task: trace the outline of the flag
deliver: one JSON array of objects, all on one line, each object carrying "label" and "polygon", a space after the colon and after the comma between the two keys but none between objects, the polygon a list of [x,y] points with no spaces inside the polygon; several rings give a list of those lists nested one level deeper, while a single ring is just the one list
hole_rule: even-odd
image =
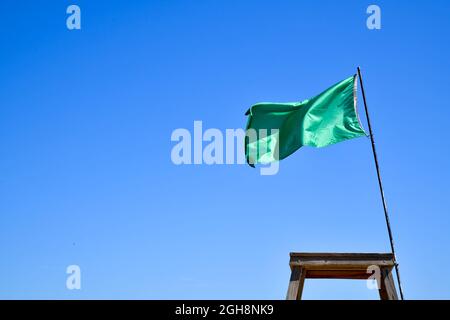
[{"label": "flag", "polygon": [[246,128],[245,149],[247,161],[250,165],[258,163],[268,163],[284,159],[303,146],[322,147],[357,137],[367,136],[360,122],[356,107],[356,75],[339,82],[313,98],[301,102],[285,103],[264,102],[253,105],[246,113],[248,119]]}]

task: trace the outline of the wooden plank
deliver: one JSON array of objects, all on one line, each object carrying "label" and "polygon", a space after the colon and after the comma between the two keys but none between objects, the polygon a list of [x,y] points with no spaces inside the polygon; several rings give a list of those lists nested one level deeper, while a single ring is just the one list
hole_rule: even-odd
[{"label": "wooden plank", "polygon": [[390,253],[303,253],[291,252],[290,254],[291,260],[301,260],[305,261],[310,260],[332,260],[336,261],[343,260],[361,261],[368,260],[393,260],[393,255]]},{"label": "wooden plank", "polygon": [[362,258],[364,259],[368,257],[372,258],[385,257],[393,257],[392,253],[367,253],[369,252],[361,253],[350,253],[328,252],[292,252],[291,251],[290,256],[312,257],[324,256],[340,258],[339,257],[345,258],[350,258],[355,259]]},{"label": "wooden plank", "polygon": [[373,265],[389,267],[394,267],[394,261],[382,260],[374,260],[354,261],[348,260],[344,261],[322,260],[314,260],[312,261],[291,261],[290,263],[291,267],[296,266],[304,267],[305,268],[310,269],[327,267],[339,269],[367,269],[367,267]]},{"label": "wooden plank", "polygon": [[306,270],[306,279],[368,279],[371,274],[367,273],[366,269],[361,270]]},{"label": "wooden plank", "polygon": [[290,280],[286,298],[288,300],[299,300],[301,299],[304,283],[305,278],[305,274],[304,270],[300,267],[296,267],[292,268]]},{"label": "wooden plank", "polygon": [[290,253],[290,262],[291,268],[294,266],[300,266],[308,269],[319,268],[319,269],[325,266],[344,269],[365,269],[369,266],[373,265],[390,267],[394,267],[394,262],[393,255],[389,253],[315,253]]}]

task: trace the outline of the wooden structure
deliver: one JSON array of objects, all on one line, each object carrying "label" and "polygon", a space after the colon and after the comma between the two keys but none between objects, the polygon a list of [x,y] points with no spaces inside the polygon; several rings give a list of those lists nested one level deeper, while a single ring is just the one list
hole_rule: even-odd
[{"label": "wooden structure", "polygon": [[291,276],[286,299],[289,300],[300,300],[301,298],[305,279],[309,278],[314,279],[322,278],[327,279],[367,279],[372,275],[374,270],[379,270],[380,278],[378,282],[379,293],[382,300],[398,300],[397,293],[392,274],[392,269],[395,265],[394,256],[389,253],[290,253],[290,260]]}]

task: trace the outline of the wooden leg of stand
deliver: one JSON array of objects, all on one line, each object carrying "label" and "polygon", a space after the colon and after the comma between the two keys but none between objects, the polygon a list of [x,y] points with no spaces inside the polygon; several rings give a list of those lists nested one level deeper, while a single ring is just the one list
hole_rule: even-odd
[{"label": "wooden leg of stand", "polygon": [[383,300],[398,300],[398,298],[393,278],[392,273],[392,269],[386,268],[381,268],[380,272],[381,276],[380,282],[381,288],[379,289],[380,299]]},{"label": "wooden leg of stand", "polygon": [[292,269],[289,285],[286,298],[288,300],[300,300],[302,295],[303,288],[305,279],[305,270],[300,267],[295,266]]}]

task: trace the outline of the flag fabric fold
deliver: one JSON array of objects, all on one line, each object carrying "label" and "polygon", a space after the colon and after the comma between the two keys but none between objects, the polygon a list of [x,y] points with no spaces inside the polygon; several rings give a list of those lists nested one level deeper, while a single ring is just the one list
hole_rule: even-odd
[{"label": "flag fabric fold", "polygon": [[259,163],[268,163],[284,159],[303,146],[322,147],[366,135],[359,119],[356,107],[356,75],[355,75],[337,83],[315,97],[301,102],[285,103],[275,103],[269,102],[257,103],[247,110],[246,114],[248,118],[246,129],[245,150],[247,162],[251,165]]}]

